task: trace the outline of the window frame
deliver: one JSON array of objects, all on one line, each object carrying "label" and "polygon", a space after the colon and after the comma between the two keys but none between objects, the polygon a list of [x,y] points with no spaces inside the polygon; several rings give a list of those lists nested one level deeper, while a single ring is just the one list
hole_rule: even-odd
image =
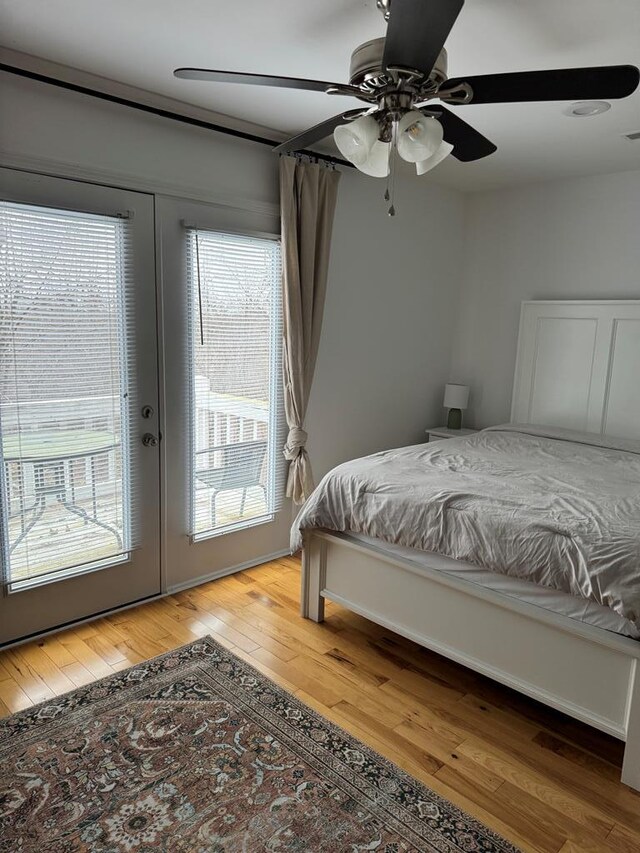
[{"label": "window frame", "polygon": [[231,228],[202,225],[186,220],[181,220],[186,258],[187,308],[188,398],[188,512],[189,526],[188,537],[191,545],[231,534],[246,531],[274,522],[284,503],[284,483],[286,475],[286,462],[282,453],[278,452],[284,441],[286,426],[284,410],[282,325],[284,321],[283,296],[282,286],[276,288],[273,298],[278,309],[272,313],[270,329],[274,344],[270,349],[270,375],[275,377],[276,381],[270,383],[269,396],[269,422],[267,444],[268,485],[267,492],[267,512],[262,515],[240,520],[214,528],[195,533],[195,465],[197,417],[196,408],[195,372],[194,368],[199,306],[194,297],[193,263],[198,263],[191,247],[192,234],[201,233],[269,241],[277,244],[279,248],[280,271],[282,271],[282,239],[279,233],[240,228]]}]

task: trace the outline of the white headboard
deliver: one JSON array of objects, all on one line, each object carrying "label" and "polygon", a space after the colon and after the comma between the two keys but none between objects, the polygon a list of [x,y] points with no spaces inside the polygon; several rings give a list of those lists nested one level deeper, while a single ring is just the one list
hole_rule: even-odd
[{"label": "white headboard", "polygon": [[522,304],[511,418],[515,422],[556,426],[625,438],[640,439],[640,300],[628,301],[531,301]]}]

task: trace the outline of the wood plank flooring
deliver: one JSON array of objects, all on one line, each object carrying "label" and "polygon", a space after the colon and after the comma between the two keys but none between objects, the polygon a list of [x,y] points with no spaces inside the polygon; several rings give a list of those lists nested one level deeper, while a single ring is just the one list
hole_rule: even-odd
[{"label": "wood plank flooring", "polygon": [[299,560],[289,557],[0,652],[0,714],[11,713],[208,634],[326,716],[525,850],[543,853],[633,853],[640,851],[640,795],[619,783],[622,744],[412,643],[329,602],[325,624],[319,625],[299,617]]}]

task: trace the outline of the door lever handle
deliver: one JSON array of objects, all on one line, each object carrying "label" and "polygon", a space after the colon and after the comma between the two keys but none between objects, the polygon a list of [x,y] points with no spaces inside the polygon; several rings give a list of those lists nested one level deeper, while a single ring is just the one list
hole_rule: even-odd
[{"label": "door lever handle", "polygon": [[157,447],[159,442],[158,437],[150,433],[145,433],[142,437],[142,444],[147,447]]}]

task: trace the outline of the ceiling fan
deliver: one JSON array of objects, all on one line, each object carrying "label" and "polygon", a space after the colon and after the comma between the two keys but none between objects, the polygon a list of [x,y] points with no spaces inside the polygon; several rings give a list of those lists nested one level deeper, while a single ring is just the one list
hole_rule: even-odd
[{"label": "ceiling fan", "polygon": [[[287,140],[273,149],[280,153],[302,150],[333,133],[336,143],[343,154],[363,172],[382,177],[389,173],[390,154],[395,150],[406,160],[415,164],[419,175],[427,171],[449,154],[464,162],[479,160],[498,150],[493,143],[443,104],[464,105],[473,104],[625,98],[636,89],[640,80],[639,69],[631,65],[507,73],[454,78],[447,78],[447,54],[444,44],[464,4],[464,0],[376,0],[388,23],[386,37],[369,41],[356,48],[351,57],[349,84],[288,77],[196,68],[177,68],[174,76],[184,79],[245,84],[323,92],[327,94],[355,97],[366,104],[365,108],[342,112]],[[440,104],[430,104],[436,98]]]}]

